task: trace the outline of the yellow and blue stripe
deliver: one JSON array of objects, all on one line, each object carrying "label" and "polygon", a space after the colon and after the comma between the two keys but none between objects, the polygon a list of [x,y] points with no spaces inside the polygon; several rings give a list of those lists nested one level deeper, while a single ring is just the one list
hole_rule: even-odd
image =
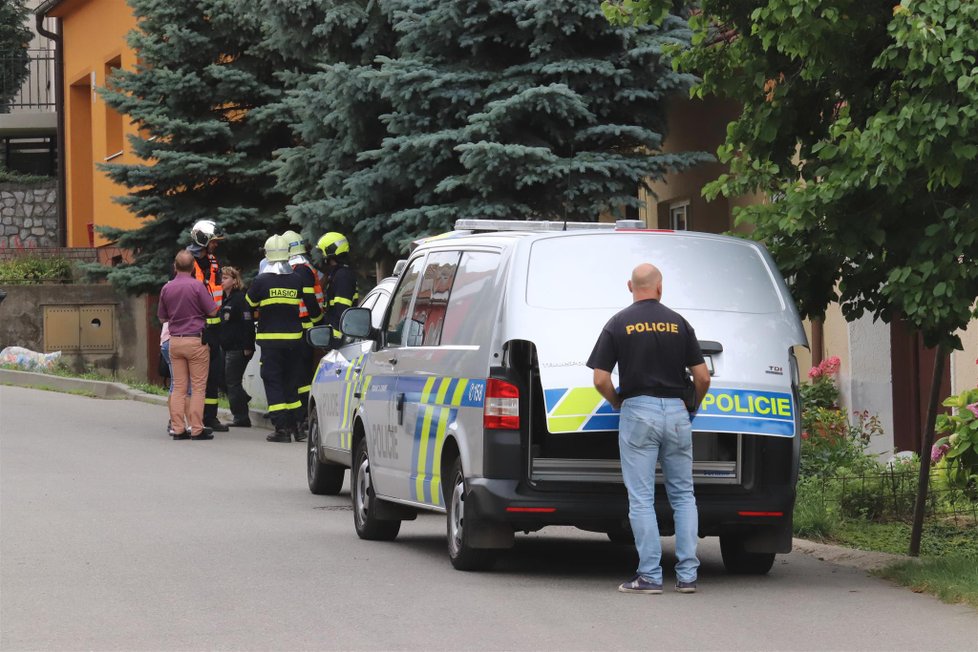
[{"label": "yellow and blue stripe", "polygon": [[[791,393],[720,388],[710,388],[694,420],[694,430],[701,431],[791,437],[795,435],[795,408]],[[617,430],[619,426],[619,415],[593,387],[551,388],[544,392],[547,414],[547,428],[552,433],[562,433]]]},{"label": "yellow and blue stripe", "polygon": [[[449,428],[456,420],[459,408],[470,402],[470,384],[484,384],[484,381],[450,377],[440,378],[432,377],[425,380],[418,398],[418,412],[415,427],[412,455],[411,495],[414,500],[435,505],[441,505],[441,477],[440,462],[442,451]],[[413,399],[412,393],[404,392],[406,402]],[[475,393],[480,397],[484,395],[482,391]]]}]

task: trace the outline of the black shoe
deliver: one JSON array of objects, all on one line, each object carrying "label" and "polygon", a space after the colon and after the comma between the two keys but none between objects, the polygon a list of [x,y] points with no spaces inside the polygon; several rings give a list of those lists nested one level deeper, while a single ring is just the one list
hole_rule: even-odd
[{"label": "black shoe", "polygon": [[206,420],[204,423],[205,426],[209,428],[213,431],[220,432],[225,432],[229,431],[229,427],[215,418],[216,419]]},{"label": "black shoe", "polygon": [[192,437],[189,430],[182,433],[171,433],[172,440],[184,440],[191,439]]},{"label": "black shoe", "polygon": [[266,441],[270,442],[287,443],[291,443],[292,437],[290,433],[286,431],[276,429],[275,431],[270,434],[266,437]]},{"label": "black shoe", "polygon": [[198,435],[190,435],[191,431],[189,429],[186,434],[189,435],[189,439],[194,440],[207,440],[214,439],[212,428],[204,426],[201,431]]},{"label": "black shoe", "polygon": [[233,427],[239,427],[248,428],[252,427],[252,423],[251,423],[250,419],[236,419],[226,425]]},{"label": "black shoe", "polygon": [[300,427],[299,429],[292,431],[292,435],[296,442],[300,442],[305,441],[307,437],[308,427]]}]

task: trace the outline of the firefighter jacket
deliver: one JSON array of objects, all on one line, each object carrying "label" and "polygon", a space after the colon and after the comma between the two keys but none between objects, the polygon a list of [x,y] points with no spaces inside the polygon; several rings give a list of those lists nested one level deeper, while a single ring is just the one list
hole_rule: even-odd
[{"label": "firefighter jacket", "polygon": [[[221,307],[223,300],[223,290],[220,266],[217,259],[214,255],[203,250],[194,253],[194,277],[205,285],[217,306]],[[221,320],[220,316],[207,317],[207,327],[220,325]]]},{"label": "firefighter jacket", "polygon": [[341,264],[330,270],[326,290],[326,322],[332,326],[334,337],[342,337],[339,327],[340,318],[346,309],[355,305],[359,299],[355,272],[349,265]]},{"label": "firefighter jacket", "polygon": [[317,321],[321,316],[321,311],[316,300],[313,287],[305,285],[300,275],[295,273],[273,273],[267,272],[257,276],[246,294],[247,303],[257,312],[257,328],[256,341],[259,346],[275,348],[291,347],[300,343],[304,331],[300,317],[300,307],[302,303],[306,304],[310,318]]}]

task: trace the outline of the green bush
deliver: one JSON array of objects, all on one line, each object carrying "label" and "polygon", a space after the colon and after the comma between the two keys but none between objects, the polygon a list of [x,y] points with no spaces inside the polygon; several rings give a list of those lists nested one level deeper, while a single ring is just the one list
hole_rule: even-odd
[{"label": "green bush", "polygon": [[73,276],[71,263],[65,257],[43,257],[28,254],[0,262],[0,283],[14,284],[68,283],[72,281]]},{"label": "green bush", "polygon": [[839,518],[832,503],[826,499],[824,492],[824,483],[821,479],[813,477],[800,479],[797,488],[797,495],[793,515],[793,524],[794,532],[797,536],[812,539],[825,539],[830,538],[839,525]]}]

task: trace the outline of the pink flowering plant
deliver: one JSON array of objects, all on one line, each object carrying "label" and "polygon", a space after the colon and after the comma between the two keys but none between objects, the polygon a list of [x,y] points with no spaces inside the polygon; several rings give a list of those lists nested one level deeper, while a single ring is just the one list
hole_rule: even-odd
[{"label": "pink flowering plant", "polygon": [[943,459],[947,460],[946,469],[949,483],[959,487],[978,486],[978,387],[949,397],[943,402],[944,406],[953,408],[954,412],[949,415],[938,415],[934,430],[940,437],[932,446],[931,459],[935,463]]},{"label": "pink flowering plant", "polygon": [[839,406],[839,392],[836,381],[840,366],[840,359],[834,355],[811,369],[808,375],[810,380],[800,387],[802,410],[801,474],[805,477],[814,476],[832,476],[840,473],[845,469],[859,469],[875,463],[866,453],[871,437],[882,433],[882,428],[878,418],[866,412],[855,411],[850,415]]}]

